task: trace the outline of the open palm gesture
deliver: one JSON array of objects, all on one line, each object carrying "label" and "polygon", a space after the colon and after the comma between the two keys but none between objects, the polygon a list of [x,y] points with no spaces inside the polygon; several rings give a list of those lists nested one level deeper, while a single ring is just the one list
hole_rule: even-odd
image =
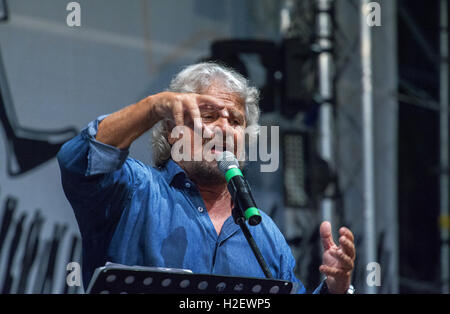
[{"label": "open palm gesture", "polygon": [[331,293],[346,293],[350,285],[352,272],[354,267],[355,254],[354,237],[352,232],[348,228],[342,227],[339,231],[340,235],[339,242],[339,246],[334,243],[332,235],[331,226],[330,222],[324,221],[320,227],[320,235],[324,251],[322,264],[318,270],[327,276],[326,282],[328,289]]}]

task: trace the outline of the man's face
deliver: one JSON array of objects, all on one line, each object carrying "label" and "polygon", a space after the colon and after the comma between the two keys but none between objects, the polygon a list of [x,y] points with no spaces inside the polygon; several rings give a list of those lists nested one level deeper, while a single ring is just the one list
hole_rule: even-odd
[{"label": "man's face", "polygon": [[[198,133],[199,130],[194,130],[192,121],[186,120],[191,141],[191,157],[190,161],[183,160],[179,162],[180,166],[187,172],[190,178],[200,184],[222,184],[226,182],[223,175],[218,168],[215,156],[219,154],[224,150],[232,151],[237,157],[243,148],[244,138],[244,130],[246,126],[245,117],[245,106],[242,100],[235,94],[222,90],[217,85],[213,85],[202,93],[216,98],[225,107],[219,107],[213,104],[206,103],[199,106],[203,127],[201,134]],[[195,145],[194,136],[203,145]],[[194,159],[194,156],[202,156],[201,161]]]}]

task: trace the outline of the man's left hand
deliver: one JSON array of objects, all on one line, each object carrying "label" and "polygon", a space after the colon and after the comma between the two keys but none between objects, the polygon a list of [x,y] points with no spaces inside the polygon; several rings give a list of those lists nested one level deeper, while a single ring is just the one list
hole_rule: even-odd
[{"label": "man's left hand", "polygon": [[330,293],[342,294],[348,291],[351,281],[351,277],[354,266],[355,255],[354,237],[352,232],[348,228],[342,227],[339,231],[340,235],[339,242],[339,247],[334,243],[332,235],[331,226],[330,222],[324,221],[320,227],[320,234],[324,250],[322,264],[318,270],[327,276],[326,283]]}]

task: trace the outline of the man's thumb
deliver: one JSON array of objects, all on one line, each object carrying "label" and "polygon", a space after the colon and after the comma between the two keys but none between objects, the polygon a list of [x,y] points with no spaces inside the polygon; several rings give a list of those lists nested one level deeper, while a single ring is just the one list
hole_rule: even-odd
[{"label": "man's thumb", "polygon": [[331,246],[335,245],[332,237],[332,233],[331,226],[330,222],[327,221],[323,221],[320,227],[320,235],[322,242],[322,244],[325,250],[329,249]]}]

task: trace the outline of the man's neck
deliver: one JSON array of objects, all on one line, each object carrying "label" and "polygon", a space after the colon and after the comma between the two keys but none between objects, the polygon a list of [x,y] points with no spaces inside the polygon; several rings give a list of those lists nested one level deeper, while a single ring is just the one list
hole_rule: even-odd
[{"label": "man's neck", "polygon": [[231,208],[231,196],[229,193],[226,185],[219,185],[207,186],[197,185],[197,186],[202,197],[207,206],[209,205],[207,204],[213,205],[218,204],[222,204],[226,203],[227,204],[226,208]]}]

